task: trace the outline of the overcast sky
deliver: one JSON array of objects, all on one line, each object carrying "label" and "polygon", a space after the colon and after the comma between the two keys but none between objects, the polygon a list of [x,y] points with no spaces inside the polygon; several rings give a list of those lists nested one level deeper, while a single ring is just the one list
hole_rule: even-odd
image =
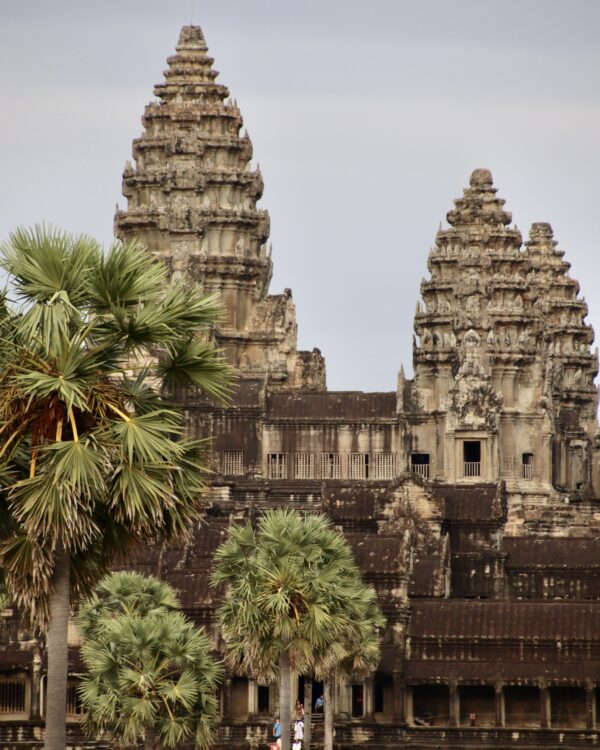
[{"label": "overcast sky", "polygon": [[0,63],[2,74],[0,162],[0,237],[18,225],[45,221],[110,242],[115,203],[127,204],[121,196],[121,171],[141,128],[140,117],[176,43],[180,26],[192,21],[202,26],[218,71],[241,107],[267,187],[261,204],[271,215],[275,270],[271,292],[291,286],[296,304],[301,348],[320,347],[326,358],[330,389],[393,390],[401,363],[411,373],[412,320],[428,253],[439,225],[477,167],[490,167],[499,192],[524,236],[533,221],[550,221],[590,307],[589,320],[600,333],[600,0],[303,0],[0,0]]}]

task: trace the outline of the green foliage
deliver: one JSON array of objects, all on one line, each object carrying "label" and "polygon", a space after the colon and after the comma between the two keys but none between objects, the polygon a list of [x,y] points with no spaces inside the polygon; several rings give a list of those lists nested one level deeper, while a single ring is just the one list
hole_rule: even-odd
[{"label": "green foliage", "polygon": [[155,262],[139,242],[114,243],[105,255],[96,241],[39,226],[32,230],[18,229],[0,248],[0,265],[10,278],[0,305],[0,558],[12,600],[43,624],[47,618],[48,597],[56,550],[66,551],[70,557],[73,596],[78,596],[99,579],[115,553],[123,553],[135,542],[149,537],[185,535],[198,517],[206,465],[203,443],[183,437],[184,424],[179,410],[163,396],[173,385],[199,387],[206,395],[223,403],[229,397],[233,372],[215,348],[211,332],[221,313],[214,295],[203,295],[197,287],[179,288],[170,283],[164,265]]},{"label": "green foliage", "polygon": [[79,688],[85,713],[84,725],[89,733],[107,732],[120,744],[134,744],[146,733],[157,733],[162,747],[173,748],[186,741],[194,741],[198,748],[208,748],[214,738],[214,727],[218,718],[217,687],[221,677],[221,668],[211,654],[211,641],[177,610],[179,603],[172,588],[159,580],[133,573],[116,573],[103,579],[92,596],[81,606],[78,623],[83,637],[82,656],[89,672]]},{"label": "green foliage", "polygon": [[288,653],[291,667],[300,673],[328,674],[335,668],[374,669],[379,657],[379,640],[377,631],[384,623],[372,588],[363,584],[349,545],[323,515],[301,516],[292,510],[274,510],[261,517],[255,531],[250,524],[231,527],[227,540],[216,551],[212,585],[224,587],[224,600],[217,614],[226,648],[226,661],[235,671],[251,673],[264,680],[272,680],[278,673],[279,658],[282,652]]}]

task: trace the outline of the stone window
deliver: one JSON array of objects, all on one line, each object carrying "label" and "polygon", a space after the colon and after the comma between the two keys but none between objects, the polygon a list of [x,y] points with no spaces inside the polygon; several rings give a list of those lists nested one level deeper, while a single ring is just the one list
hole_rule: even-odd
[{"label": "stone window", "polygon": [[569,449],[569,459],[570,479],[569,486],[573,489],[580,490],[583,488],[584,466],[585,461],[582,442],[578,440],[577,441],[573,440],[570,444]]},{"label": "stone window", "polygon": [[477,477],[481,476],[481,441],[477,440],[465,440],[463,443],[464,469],[464,477]]},{"label": "stone window", "polygon": [[26,682],[24,678],[20,678],[0,677],[0,714],[6,715],[21,714],[26,713]]},{"label": "stone window", "polygon": [[534,454],[528,452],[522,454],[522,474],[523,478],[528,479],[532,479],[534,470]]},{"label": "stone window", "polygon": [[70,718],[82,716],[84,712],[81,701],[78,689],[80,680],[69,678],[67,689],[67,714]]},{"label": "stone window", "polygon": [[393,479],[396,475],[396,453],[381,453],[373,453],[371,457],[372,461],[372,477],[376,479]]},{"label": "stone window", "polygon": [[427,453],[412,453],[410,459],[410,471],[417,474],[425,478],[430,478],[430,455]]},{"label": "stone window", "polygon": [[269,686],[257,685],[257,713],[262,714],[270,714],[270,691]]},{"label": "stone window", "polygon": [[283,453],[268,453],[267,458],[268,478],[273,479],[286,479],[288,474],[287,467],[287,454]]},{"label": "stone window", "polygon": [[223,450],[222,474],[229,476],[239,476],[244,474],[244,456],[242,450]]},{"label": "stone window", "polygon": [[351,701],[351,713],[354,718],[362,717],[364,714],[364,684],[352,684]]},{"label": "stone window", "polygon": [[297,479],[311,479],[315,478],[315,458],[313,453],[296,453],[294,456],[294,477]]},{"label": "stone window", "polygon": [[370,477],[369,453],[350,453],[348,459],[348,479],[366,479]]},{"label": "stone window", "polygon": [[320,476],[324,479],[337,479],[341,478],[341,468],[340,453],[321,453],[320,460]]}]

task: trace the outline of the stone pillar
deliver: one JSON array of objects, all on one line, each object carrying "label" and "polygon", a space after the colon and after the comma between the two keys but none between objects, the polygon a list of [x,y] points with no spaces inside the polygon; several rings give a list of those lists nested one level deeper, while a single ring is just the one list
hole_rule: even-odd
[{"label": "stone pillar", "polygon": [[540,697],[540,722],[542,728],[551,728],[551,714],[550,691],[545,683],[539,683]]},{"label": "stone pillar", "polygon": [[230,723],[232,719],[232,678],[230,674],[226,672],[222,688],[222,721],[225,723]]},{"label": "stone pillar", "polygon": [[495,683],[495,725],[498,727],[505,727],[505,705],[503,687],[502,683]]},{"label": "stone pillar", "polygon": [[460,706],[458,688],[458,683],[454,681],[449,683],[449,726],[459,726],[460,722]]},{"label": "stone pillar", "polygon": [[252,679],[248,679],[248,713],[249,717],[255,716],[257,712],[257,685],[256,681]]},{"label": "stone pillar", "polygon": [[393,721],[404,724],[406,721],[405,707],[406,695],[406,689],[401,680],[401,674],[399,670],[394,670],[393,675]]},{"label": "stone pillar", "polygon": [[30,717],[33,721],[41,718],[41,672],[42,662],[39,649],[35,648],[33,652],[31,680],[31,692]]},{"label": "stone pillar", "polygon": [[586,702],[586,728],[590,729],[594,729],[596,725],[596,709],[595,692],[593,684],[587,680],[585,684]]},{"label": "stone pillar", "polygon": [[[540,478],[548,484],[552,484],[552,441],[550,435],[542,435],[542,446],[541,465],[539,469],[534,468],[535,475]],[[536,459],[534,455],[534,463]]]},{"label": "stone pillar", "polygon": [[351,715],[352,703],[352,688],[351,684],[345,680],[338,680],[335,692],[336,700],[335,710],[336,714],[344,714]]},{"label": "stone pillar", "polygon": [[366,721],[374,721],[374,684],[373,677],[371,676],[365,679],[364,686],[364,717]]},{"label": "stone pillar", "polygon": [[413,686],[406,686],[404,691],[405,699],[405,720],[408,725],[414,725],[413,700]]}]

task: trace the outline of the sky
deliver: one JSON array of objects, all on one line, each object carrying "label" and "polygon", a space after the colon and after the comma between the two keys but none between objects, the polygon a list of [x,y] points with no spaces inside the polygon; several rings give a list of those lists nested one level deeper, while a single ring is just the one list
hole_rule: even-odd
[{"label": "sky", "polygon": [[487,167],[524,237],[534,221],[549,221],[588,303],[592,325],[600,334],[600,1],[589,0],[303,0],[0,0],[0,67],[2,71],[2,102],[0,106],[0,239],[17,226],[45,221],[110,242],[115,204],[125,207],[120,178],[134,138],[141,134],[141,115],[176,43],[180,27],[192,21],[202,26],[220,78],[240,105],[266,185],[261,204],[271,215],[274,269],[271,293],[291,286],[297,309],[299,348],[319,347],[325,356],[330,390],[394,391],[400,365],[411,375],[413,317],[421,279],[427,276],[427,256],[437,230],[475,168]]}]

